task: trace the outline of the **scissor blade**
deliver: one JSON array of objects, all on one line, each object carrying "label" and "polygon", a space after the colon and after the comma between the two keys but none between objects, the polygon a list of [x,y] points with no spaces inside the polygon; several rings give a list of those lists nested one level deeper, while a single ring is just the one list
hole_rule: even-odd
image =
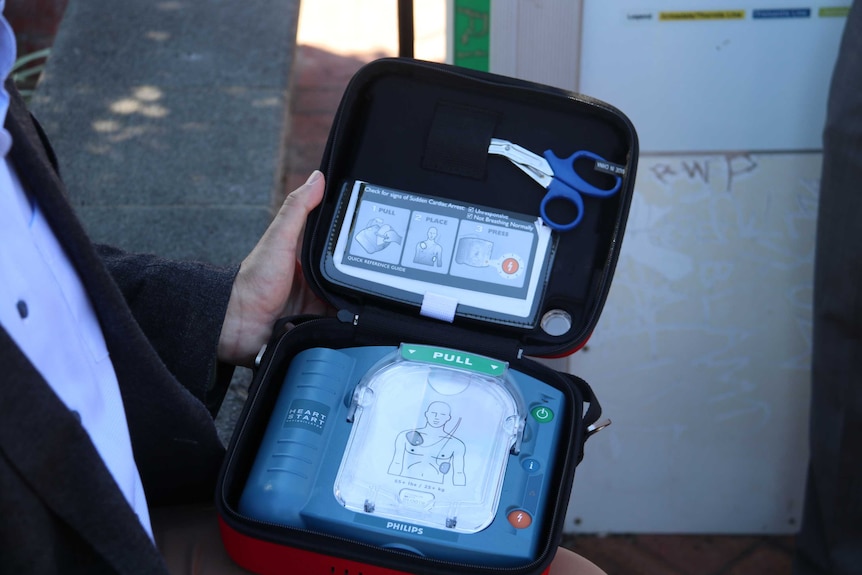
[{"label": "scissor blade", "polygon": [[507,140],[493,138],[489,146],[488,153],[492,154],[504,156],[540,185],[546,188],[549,186],[553,178],[553,173],[548,162],[542,157],[522,147]]}]

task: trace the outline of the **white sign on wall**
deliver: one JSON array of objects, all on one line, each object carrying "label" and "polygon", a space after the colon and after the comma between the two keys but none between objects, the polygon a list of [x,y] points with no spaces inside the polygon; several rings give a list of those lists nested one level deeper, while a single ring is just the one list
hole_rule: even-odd
[{"label": "white sign on wall", "polygon": [[588,532],[795,533],[800,522],[807,447],[814,241],[821,160],[821,138],[829,82],[850,1],[842,0],[786,3],[775,0],[702,1],[698,0],[564,0],[537,2],[508,0],[492,3],[490,70],[577,91],[609,102],[633,120],[641,145],[634,200],[611,293],[587,350],[551,363],[586,378],[593,386],[612,425],[589,440],[584,461],[578,470],[566,530]]},{"label": "white sign on wall", "polygon": [[637,0],[584,0],[578,91],[612,102],[629,116],[639,131],[643,153],[740,150],[757,151],[820,150],[826,105],[826,93],[849,2],[829,2],[789,3],[783,0],[696,2],[689,0],[664,0],[655,4]]}]

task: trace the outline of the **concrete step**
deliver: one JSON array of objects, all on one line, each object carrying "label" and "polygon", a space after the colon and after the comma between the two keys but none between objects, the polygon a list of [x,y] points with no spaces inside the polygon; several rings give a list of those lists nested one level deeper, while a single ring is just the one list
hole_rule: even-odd
[{"label": "concrete step", "polygon": [[54,43],[52,54],[31,106],[53,142],[70,195],[93,239],[127,249],[223,264],[238,262],[252,247],[270,220],[272,200],[282,192],[284,143],[288,132],[288,112],[299,0],[263,0],[239,3],[202,0],[154,3],[143,0],[70,0]]}]

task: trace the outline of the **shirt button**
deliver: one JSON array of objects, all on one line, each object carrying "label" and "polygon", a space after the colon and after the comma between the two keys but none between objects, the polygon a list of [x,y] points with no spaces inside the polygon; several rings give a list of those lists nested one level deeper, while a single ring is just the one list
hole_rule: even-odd
[{"label": "shirt button", "polygon": [[26,319],[29,313],[27,303],[23,300],[19,300],[16,305],[19,314],[22,319]]}]

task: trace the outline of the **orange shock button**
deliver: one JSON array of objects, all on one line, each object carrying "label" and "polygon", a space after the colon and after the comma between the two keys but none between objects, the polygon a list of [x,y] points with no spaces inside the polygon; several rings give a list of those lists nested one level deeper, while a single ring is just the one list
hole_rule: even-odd
[{"label": "orange shock button", "polygon": [[510,512],[507,517],[511,525],[517,529],[524,529],[530,526],[532,522],[532,516],[528,512],[518,509]]}]

